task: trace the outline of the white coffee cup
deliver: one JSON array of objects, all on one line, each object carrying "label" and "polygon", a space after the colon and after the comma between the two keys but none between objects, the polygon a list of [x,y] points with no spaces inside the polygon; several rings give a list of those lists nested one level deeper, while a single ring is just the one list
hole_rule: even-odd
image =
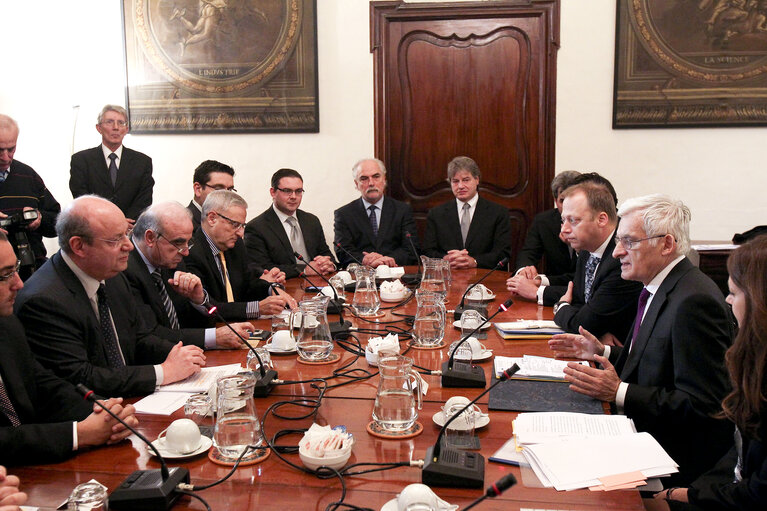
[{"label": "white coffee cup", "polygon": [[201,439],[200,430],[195,422],[185,418],[176,420],[166,429],[158,435],[158,440],[162,439],[167,450],[177,454],[187,454],[194,451],[200,447]]},{"label": "white coffee cup", "polygon": [[427,509],[432,511],[436,511],[440,509],[440,500],[432,490],[428,486],[418,483],[407,485],[397,497],[397,507],[398,511],[407,511],[413,509]]},{"label": "white coffee cup", "polygon": [[[472,336],[465,340],[461,346],[461,350],[467,347],[471,350],[472,359],[477,359],[483,356],[483,354],[486,349],[485,345],[479,342],[477,338]],[[449,351],[451,355],[460,341],[456,341],[456,342],[450,345]],[[457,354],[456,358],[459,358]]]},{"label": "white coffee cup", "polygon": [[351,273],[348,271],[338,271],[335,276],[337,276],[343,279],[344,283],[347,284],[351,283],[353,280]]},{"label": "white coffee cup", "polygon": [[[462,396],[453,396],[447,400],[445,404],[442,408],[445,422],[462,409],[470,402],[469,398]],[[463,415],[467,417],[478,417],[481,413],[480,408],[475,404],[464,412]],[[461,420],[460,418],[455,420]]]},{"label": "white coffee cup", "polygon": [[296,344],[291,332],[287,330],[281,330],[274,332],[270,345],[274,348],[285,351],[289,351],[294,349]]}]

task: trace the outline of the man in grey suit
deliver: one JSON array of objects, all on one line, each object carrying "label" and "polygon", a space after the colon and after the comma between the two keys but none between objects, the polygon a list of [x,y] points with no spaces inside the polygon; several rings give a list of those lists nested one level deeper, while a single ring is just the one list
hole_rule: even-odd
[{"label": "man in grey suit", "polygon": [[152,203],[152,197],[154,181],[152,175],[152,160],[147,155],[127,148],[122,145],[123,140],[129,129],[126,109],[116,105],[106,105],[99,114],[96,128],[102,137],[102,145],[75,153],[71,158],[69,187],[74,198],[88,194],[94,194],[108,199],[119,207],[131,225],[141,212]]},{"label": "man in grey suit", "polygon": [[685,255],[689,249],[690,210],[680,202],[661,195],[652,195],[627,200],[620,209],[621,221],[618,228],[613,256],[621,262],[621,278],[640,282],[644,285],[637,308],[636,318],[623,347],[605,346],[586,330],[581,329],[581,335],[565,334],[554,336],[549,344],[558,356],[582,358],[600,363],[602,368],[584,367],[571,362],[565,372],[573,390],[614,404],[618,411],[632,418],[638,430],[650,432],[680,466],[680,472],[667,480],[669,485],[685,485],[713,466],[732,444],[732,426],[727,420],[713,418],[721,409],[721,400],[731,390],[723,357],[733,338],[733,322],[723,296],[712,280],[695,267]]},{"label": "man in grey suit", "polygon": [[371,158],[360,160],[354,165],[352,170],[355,186],[362,196],[334,211],[334,242],[344,248],[336,250],[336,255],[341,265],[347,265],[357,260],[368,266],[376,267],[381,265],[394,266],[417,264],[417,260],[408,240],[408,235],[417,251],[418,243],[411,205],[383,195],[387,186],[385,165],[379,160]]},{"label": "man in grey suit", "polygon": [[[285,273],[286,278],[296,277],[302,272],[311,275],[317,273],[326,274],[335,271],[336,267],[330,250],[327,245],[321,223],[318,217],[299,208],[304,194],[303,179],[296,170],[284,168],[275,172],[272,177],[270,192],[273,202],[272,206],[246,225],[244,239],[248,252],[250,263],[262,268],[277,267]],[[307,265],[295,257],[294,252],[299,253],[311,266]]]}]

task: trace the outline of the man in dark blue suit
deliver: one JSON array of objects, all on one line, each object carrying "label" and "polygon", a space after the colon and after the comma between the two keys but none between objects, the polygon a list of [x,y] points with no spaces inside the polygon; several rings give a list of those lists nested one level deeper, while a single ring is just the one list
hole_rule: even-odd
[{"label": "man in dark blue suit", "polygon": [[235,173],[234,169],[229,165],[213,160],[205,160],[195,169],[193,177],[193,193],[194,195],[187,208],[192,214],[192,220],[195,232],[201,226],[201,220],[202,206],[209,193],[213,191],[220,190],[236,191],[233,180]]},{"label": "man in dark blue suit", "polygon": [[447,168],[447,177],[456,200],[451,200],[430,210],[427,217],[427,225],[423,248],[426,256],[447,259],[453,269],[480,268],[494,268],[502,259],[510,257],[511,247],[511,231],[508,210],[504,207],[479,196],[478,191],[481,174],[478,166],[474,160],[463,155],[452,159]]},{"label": "man in dark blue suit", "polygon": [[151,204],[154,181],[152,175],[152,160],[147,155],[127,148],[122,145],[123,140],[129,129],[127,114],[124,108],[116,105],[106,105],[99,114],[96,128],[102,137],[102,145],[75,153],[71,158],[69,187],[74,198],[88,194],[95,194],[106,198],[118,206],[131,224],[137,219],[140,212]]},{"label": "man in dark blue suit", "polygon": [[[0,463],[11,465],[24,465],[62,461],[79,449],[119,441],[130,435],[129,431],[97,407],[93,407],[81,398],[73,386],[42,367],[34,357],[27,343],[23,327],[13,313],[15,297],[24,286],[18,274],[19,265],[16,256],[4,233],[0,232]],[[109,399],[105,404],[114,413],[133,426],[138,425],[132,405],[121,406],[122,399]]]},{"label": "man in dark blue suit", "polygon": [[732,444],[732,425],[728,420],[714,418],[721,409],[721,402],[730,389],[724,357],[734,335],[734,325],[724,297],[712,280],[695,267],[685,255],[689,249],[690,210],[680,202],[661,195],[652,195],[628,200],[622,205],[613,256],[620,261],[621,278],[643,284],[633,324],[622,347],[605,346],[585,329],[579,335],[565,334],[556,336],[548,343],[557,355],[595,360],[602,368],[570,366],[565,372],[573,390],[614,404],[618,411],[632,418],[638,430],[650,432],[678,464],[680,472],[663,483],[673,486],[686,485],[715,464]]},{"label": "man in dark blue suit", "polygon": [[418,244],[415,225],[410,205],[389,197],[384,197],[386,186],[386,168],[379,159],[364,159],[356,163],[352,169],[355,186],[361,194],[361,198],[352,201],[334,212],[334,235],[335,243],[340,244],[344,250],[336,249],[336,255],[340,263],[345,266],[357,260],[368,266],[376,267],[380,265],[397,266],[414,264],[418,262],[408,239],[408,233],[417,253]]}]

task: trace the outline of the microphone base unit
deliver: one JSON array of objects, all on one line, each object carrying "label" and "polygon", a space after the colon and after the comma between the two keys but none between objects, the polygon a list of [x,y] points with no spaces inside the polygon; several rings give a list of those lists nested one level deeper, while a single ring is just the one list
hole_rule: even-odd
[{"label": "microphone base unit", "polygon": [[442,447],[435,462],[433,453],[435,446],[427,448],[422,474],[422,483],[428,486],[472,488],[482,488],[484,484],[484,476],[485,468],[484,457],[478,453],[465,451],[453,448]]},{"label": "microphone base unit", "polygon": [[466,363],[461,362],[454,360],[453,367],[449,369],[449,360],[442,364],[442,370],[441,383],[442,387],[486,388],[486,379],[484,369],[481,367]]},{"label": "microphone base unit", "polygon": [[348,338],[351,326],[351,322],[341,320],[343,321],[329,323],[329,328],[332,339],[341,338]]},{"label": "microphone base unit", "polygon": [[404,274],[400,279],[403,284],[416,286],[420,284],[421,280],[421,276],[420,272],[415,274]]},{"label": "microphone base unit", "polygon": [[343,308],[344,300],[338,299],[340,300],[329,300],[327,307],[327,314],[340,314],[343,312]]},{"label": "microphone base unit", "polygon": [[149,470],[137,470],[125,479],[122,484],[111,493],[108,500],[109,508],[117,510],[142,511],[164,511],[170,509],[182,494],[176,491],[177,486],[182,483],[190,483],[190,475],[188,469],[180,467],[175,467],[169,470],[169,477],[164,481],[160,469]]},{"label": "microphone base unit", "polygon": [[267,368],[264,375],[262,377],[259,369],[253,373],[259,379],[255,382],[254,391],[254,397],[267,397],[270,393],[274,384],[273,382],[277,379],[278,375],[276,370]]}]

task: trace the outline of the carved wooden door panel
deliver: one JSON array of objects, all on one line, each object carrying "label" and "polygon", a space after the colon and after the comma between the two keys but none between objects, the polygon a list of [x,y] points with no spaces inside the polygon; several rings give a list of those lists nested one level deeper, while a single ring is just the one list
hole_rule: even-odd
[{"label": "carved wooden door panel", "polygon": [[461,4],[417,4],[392,1],[371,2],[371,47],[375,60],[375,121],[376,155],[386,163],[391,196],[411,203],[422,237],[427,212],[432,207],[453,197],[445,176],[447,164],[454,156],[465,155],[475,159],[482,173],[480,195],[508,207],[512,223],[512,264],[533,216],[552,205],[548,184],[553,177],[554,159],[556,53],[559,35],[559,0],[483,2]]}]

